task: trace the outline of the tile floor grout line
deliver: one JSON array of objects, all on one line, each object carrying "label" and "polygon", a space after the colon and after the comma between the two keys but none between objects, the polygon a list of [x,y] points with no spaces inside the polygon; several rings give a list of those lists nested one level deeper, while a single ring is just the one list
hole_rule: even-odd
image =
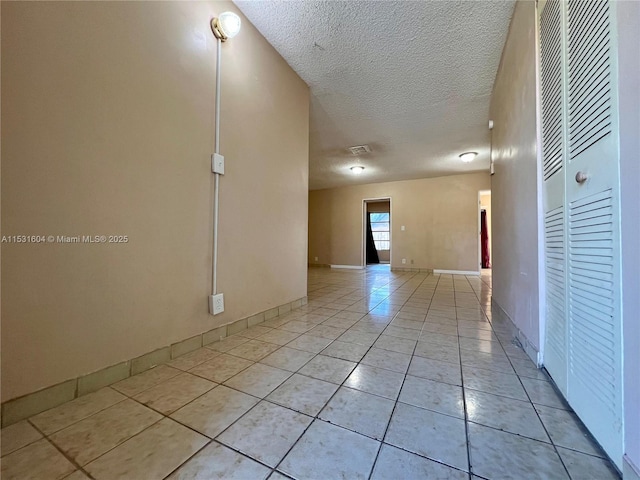
[{"label": "tile floor grout line", "polygon": [[[380,443],[377,453],[371,468],[370,476],[372,472],[380,450],[382,446],[382,440],[377,440],[372,438],[368,436],[333,423],[324,420],[319,417],[322,412],[337,394],[340,388],[350,388],[343,385],[348,379],[353,372],[361,363],[362,358],[364,358],[373,347],[375,340],[369,347],[365,353],[359,361],[354,363],[356,364],[352,370],[348,374],[335,391],[325,403],[324,401],[324,405],[318,412],[314,417],[312,421],[303,432],[296,440],[288,451],[284,455],[278,463],[274,468],[274,472],[277,469],[295,447],[298,443],[302,437],[316,420],[324,422],[344,429],[348,431],[371,439]],[[376,340],[382,335],[382,332],[377,335]],[[393,321],[394,316],[387,326]],[[316,356],[321,354],[319,352]],[[327,347],[331,345],[330,343]],[[363,393],[368,393],[367,391]],[[365,314],[363,317],[367,315]],[[358,391],[360,390],[354,389]],[[395,403],[394,408],[395,410]],[[405,376],[406,379],[406,373]],[[384,440],[384,434],[383,437]]]},{"label": "tile floor grout line", "polygon": [[454,306],[456,317],[456,330],[458,333],[457,338],[458,352],[460,363],[460,376],[462,397],[464,417],[464,422],[466,442],[466,446],[468,469],[468,476],[469,480],[472,480],[473,476],[472,467],[469,428],[469,418],[465,390],[465,385],[463,369],[463,363],[460,342],[458,311],[455,286],[455,279],[453,279]]},{"label": "tile floor grout line", "polygon": [[[380,453],[385,442],[386,437],[392,420],[397,408],[399,402],[400,403],[399,399],[405,384],[411,362],[413,359],[414,354],[417,347],[418,342],[417,340],[415,345],[414,345],[409,364],[408,365],[403,377],[402,383],[399,390],[390,415],[385,428],[384,432],[380,441],[380,446],[379,446],[368,476],[368,479],[370,480],[372,476],[379,458]],[[430,275],[428,274],[420,283],[414,290],[414,292],[423,284],[426,279]],[[429,305],[427,308],[427,312],[428,312],[433,296],[433,294],[429,301]],[[397,316],[396,314],[388,325],[390,325]],[[422,328],[417,338],[419,339],[422,332]],[[437,281],[436,283],[436,289],[437,287]],[[384,331],[381,333],[381,336]]]},{"label": "tile floor grout line", "polygon": [[[42,439],[44,439],[51,445],[68,461],[77,469],[67,475],[67,477],[72,474],[76,471],[80,471],[86,475],[91,479],[95,478],[87,471],[77,462],[72,458],[48,436],[28,418],[27,421],[36,431],[42,435]],[[37,442],[33,442],[20,448],[16,452],[26,447]],[[35,440],[40,441],[41,439]]]},{"label": "tile floor grout line", "polygon": [[[572,478],[565,463],[560,454],[557,447],[550,434],[539,413],[535,407],[530,395],[520,377],[514,367],[510,357],[507,354],[501,339],[496,333],[493,327],[493,323],[489,321],[492,331],[496,338],[516,375],[517,379],[529,401],[538,419],[551,443],[541,442],[552,446],[568,478]],[[476,297],[479,299],[476,293]],[[505,433],[511,433],[510,431]]]}]

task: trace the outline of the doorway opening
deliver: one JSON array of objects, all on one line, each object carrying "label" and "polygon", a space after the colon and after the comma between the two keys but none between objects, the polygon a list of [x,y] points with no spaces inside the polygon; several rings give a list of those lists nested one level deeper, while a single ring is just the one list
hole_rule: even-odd
[{"label": "doorway opening", "polygon": [[481,273],[489,273],[491,268],[492,261],[492,257],[491,212],[491,191],[489,190],[479,192],[479,213],[478,217],[479,225],[479,265]]},{"label": "doorway opening", "polygon": [[363,266],[390,265],[391,261],[391,198],[363,199]]}]

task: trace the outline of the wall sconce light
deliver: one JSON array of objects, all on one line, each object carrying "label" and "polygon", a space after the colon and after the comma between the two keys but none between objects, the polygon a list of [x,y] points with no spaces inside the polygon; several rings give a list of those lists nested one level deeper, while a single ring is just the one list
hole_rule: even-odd
[{"label": "wall sconce light", "polygon": [[217,38],[224,42],[228,39],[235,37],[239,33],[241,26],[241,20],[239,16],[232,12],[224,12],[218,17],[211,20],[211,27],[214,34]]}]

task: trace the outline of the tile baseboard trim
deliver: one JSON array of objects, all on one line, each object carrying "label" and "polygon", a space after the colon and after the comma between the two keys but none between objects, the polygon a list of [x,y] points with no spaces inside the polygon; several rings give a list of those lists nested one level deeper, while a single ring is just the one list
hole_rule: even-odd
[{"label": "tile baseboard trim", "polygon": [[433,272],[435,274],[450,274],[457,275],[476,276],[480,276],[480,271],[472,271],[454,270],[438,269],[434,269]]},{"label": "tile baseboard trim", "polygon": [[420,273],[424,273],[433,274],[435,270],[431,269],[418,268],[402,267],[390,267],[391,272],[392,271],[399,272]]},{"label": "tile baseboard trim", "polygon": [[634,464],[634,463],[626,453],[623,457],[623,480],[640,480],[640,467]]},{"label": "tile baseboard trim", "polygon": [[491,308],[492,322],[495,321],[504,323],[505,321],[509,323],[513,330],[512,336],[514,340],[518,342],[525,352],[538,368],[541,366],[539,356],[539,351],[531,342],[525,334],[520,329],[502,307],[492,298]]},{"label": "tile baseboard trim", "polygon": [[332,264],[331,263],[330,268],[335,269],[346,269],[361,270],[365,268],[366,267],[354,265],[336,265]]},{"label": "tile baseboard trim", "polygon": [[308,263],[308,267],[311,268],[328,268],[332,267],[328,264],[314,263]]},{"label": "tile baseboard trim", "polygon": [[129,360],[105,367],[101,369],[3,402],[0,408],[0,424],[3,428],[77,398],[158,366],[204,346],[209,345],[273,318],[289,313],[308,304],[308,298],[305,296],[298,299],[247,317],[226,324],[155,350]]}]

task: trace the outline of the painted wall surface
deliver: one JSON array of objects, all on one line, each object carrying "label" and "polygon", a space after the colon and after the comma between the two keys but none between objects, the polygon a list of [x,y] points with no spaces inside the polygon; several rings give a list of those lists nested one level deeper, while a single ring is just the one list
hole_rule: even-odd
[{"label": "painted wall surface", "polygon": [[492,262],[492,218],[491,197],[491,194],[480,194],[480,207],[486,211],[487,227],[488,231],[489,247],[490,258]]},{"label": "painted wall surface", "polygon": [[[384,202],[367,202],[367,213],[390,213],[390,201]],[[390,260],[390,250],[378,250],[378,256],[380,261],[388,263]]]},{"label": "painted wall surface", "polygon": [[213,176],[209,168],[213,150],[216,42],[209,28],[210,19],[226,9],[240,13],[231,2],[2,2],[2,235],[127,235],[127,243],[81,244],[2,244],[2,401],[126,360],[306,295],[308,187],[308,87],[244,17],[241,34],[223,45],[221,149],[228,159],[220,191],[219,291],[225,293],[225,314],[209,316],[207,298],[211,290]]},{"label": "painted wall surface", "polygon": [[492,214],[493,248],[492,268],[493,278],[493,298],[504,310],[539,351],[538,263],[536,117],[535,36],[535,2],[519,1],[516,6],[494,86],[489,116],[494,122],[492,133],[492,159],[495,163],[495,173],[491,178],[492,203],[494,207]]},{"label": "painted wall surface", "polygon": [[[619,67],[619,90],[620,160],[622,215],[622,243],[624,374],[625,438],[625,452],[628,462],[632,463],[638,471],[635,476],[640,478],[640,377],[637,370],[640,365],[640,263],[640,178],[640,162],[637,155],[640,150],[640,61],[638,46],[640,27],[640,2],[616,2],[618,25]],[[634,478],[629,471],[629,478]]]},{"label": "painted wall surface", "polygon": [[[344,265],[363,265],[363,200],[391,197],[392,236],[391,255],[392,267],[478,271],[478,191],[489,189],[490,177],[487,172],[425,179],[372,184],[311,191],[309,195],[309,263]],[[403,257],[408,261],[402,265]],[[318,262],[313,261],[317,255]]]}]

